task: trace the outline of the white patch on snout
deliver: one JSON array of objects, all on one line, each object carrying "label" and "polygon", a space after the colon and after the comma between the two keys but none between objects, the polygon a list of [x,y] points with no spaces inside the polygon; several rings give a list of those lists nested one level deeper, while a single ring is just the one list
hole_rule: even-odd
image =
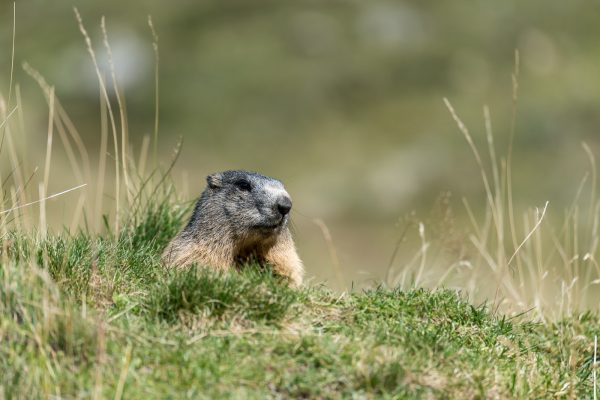
[{"label": "white patch on snout", "polygon": [[281,197],[285,197],[290,198],[290,197],[286,190],[281,187],[270,184],[266,184],[268,185],[265,185],[265,191],[268,195],[269,197],[273,199],[277,199]]}]

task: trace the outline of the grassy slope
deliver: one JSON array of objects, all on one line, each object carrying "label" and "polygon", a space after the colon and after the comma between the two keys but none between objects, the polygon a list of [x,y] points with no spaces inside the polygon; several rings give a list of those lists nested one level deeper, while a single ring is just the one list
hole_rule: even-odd
[{"label": "grassy slope", "polygon": [[164,206],[152,207],[141,219],[129,221],[131,228],[117,237],[54,236],[44,241],[13,235],[0,268],[0,397],[32,398],[49,396],[115,398],[212,398],[227,395],[239,398],[292,397],[428,397],[472,398],[477,397],[545,397],[560,393],[571,398],[591,395],[591,350],[593,335],[600,333],[597,316],[585,314],[551,325],[528,322],[526,316],[513,319],[491,313],[485,306],[474,307],[454,292],[441,290],[432,292],[417,289],[407,292],[383,289],[339,295],[321,287],[290,290],[275,277],[249,269],[242,273],[218,275],[202,271],[167,271],[159,265],[159,251],[180,224],[181,211]]}]

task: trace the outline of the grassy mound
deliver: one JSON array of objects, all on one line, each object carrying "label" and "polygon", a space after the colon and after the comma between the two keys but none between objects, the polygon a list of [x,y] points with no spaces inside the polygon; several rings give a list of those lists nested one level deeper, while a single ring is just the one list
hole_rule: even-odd
[{"label": "grassy mound", "polygon": [[364,292],[339,294],[318,286],[292,290],[275,277],[250,266],[240,272],[216,273],[201,269],[167,270],[160,265],[159,254],[169,236],[159,232],[159,226],[168,231],[180,222],[181,213],[163,209],[150,212],[117,237],[92,236],[82,233],[34,240],[15,235],[3,256],[0,280],[0,392],[7,398],[67,397],[126,398],[241,398],[438,397],[461,398],[490,397],[586,397],[592,393],[593,336],[600,333],[597,316],[587,313],[553,324],[530,322],[527,315],[514,318],[496,314],[484,305],[472,306],[458,293],[446,290],[428,291],[420,289],[405,291],[380,288]]},{"label": "grassy mound", "polygon": [[[451,273],[466,264],[471,287],[493,279],[499,294],[522,308],[534,303],[540,319],[554,309],[568,318],[554,323],[533,322],[533,315],[505,316],[486,305],[471,305],[459,292],[385,289],[339,294],[322,287],[288,288],[278,278],[251,265],[239,272],[217,273],[201,269],[167,270],[160,263],[160,251],[181,225],[186,208],[173,206],[169,174],[179,154],[181,141],[168,166],[158,163],[158,39],[150,19],[156,63],[154,139],[144,138],[138,159],[132,154],[125,105],[112,63],[106,71],[100,64],[79,12],[74,12],[97,75],[100,91],[100,144],[97,171],[83,139],[56,96],[54,86],[27,63],[22,67],[39,85],[48,103],[49,123],[44,169],[36,176],[40,160],[29,166],[12,141],[25,136],[20,95],[13,96],[11,68],[8,95],[0,108],[0,132],[6,139],[3,164],[11,167],[0,186],[0,399],[7,398],[315,398],[502,398],[593,397],[594,340],[600,332],[596,313],[571,314],[595,304],[600,267],[596,260],[600,203],[596,192],[596,163],[591,150],[584,146],[592,167],[589,204],[578,202],[584,179],[560,229],[554,229],[543,220],[549,205],[525,212],[520,226],[513,207],[511,156],[513,130],[506,159],[495,148],[488,109],[484,111],[490,165],[448,100],[447,107],[475,156],[485,191],[486,216],[480,223],[464,201],[474,233],[468,237],[477,255],[473,262],[460,242],[459,258],[435,271],[424,223],[415,221],[418,245],[414,257],[404,266],[398,281],[422,283],[428,269],[439,287]],[[73,213],[72,221],[60,221],[71,233],[48,233],[46,201],[72,192],[80,197],[64,209]],[[62,192],[49,191],[54,134],[61,139],[73,176],[56,173]],[[320,226],[336,265],[337,259],[327,227]],[[513,102],[517,100],[518,56],[513,77]],[[105,50],[111,52],[103,19],[102,33]],[[452,228],[440,234],[453,242]]]}]

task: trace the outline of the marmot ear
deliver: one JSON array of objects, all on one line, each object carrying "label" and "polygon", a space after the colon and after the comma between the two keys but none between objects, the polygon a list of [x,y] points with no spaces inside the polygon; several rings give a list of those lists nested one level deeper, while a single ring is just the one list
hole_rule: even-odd
[{"label": "marmot ear", "polygon": [[222,187],[222,175],[219,173],[213,173],[215,174],[208,175],[206,179],[208,186],[213,189]]}]

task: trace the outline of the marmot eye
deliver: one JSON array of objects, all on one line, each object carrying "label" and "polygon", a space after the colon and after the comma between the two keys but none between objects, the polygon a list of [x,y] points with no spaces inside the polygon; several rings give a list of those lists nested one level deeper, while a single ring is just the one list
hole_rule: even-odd
[{"label": "marmot eye", "polygon": [[235,182],[235,186],[239,189],[243,191],[251,191],[252,187],[250,183],[248,181],[244,180],[240,180]]}]

